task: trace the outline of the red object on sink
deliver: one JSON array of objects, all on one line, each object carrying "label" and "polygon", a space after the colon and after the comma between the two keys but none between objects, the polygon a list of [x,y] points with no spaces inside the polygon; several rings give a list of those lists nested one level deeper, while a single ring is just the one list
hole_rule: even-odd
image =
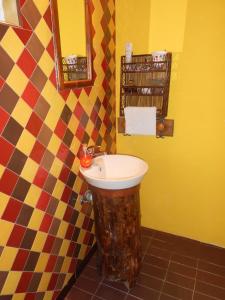
[{"label": "red object on sink", "polygon": [[80,163],[83,168],[87,168],[91,166],[92,162],[92,156],[90,155],[83,155],[85,156],[81,156],[80,161]]}]

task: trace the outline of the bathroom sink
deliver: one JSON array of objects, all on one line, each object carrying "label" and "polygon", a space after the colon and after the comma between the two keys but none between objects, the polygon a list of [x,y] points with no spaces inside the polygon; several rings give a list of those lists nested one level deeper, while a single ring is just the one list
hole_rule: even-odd
[{"label": "bathroom sink", "polygon": [[140,158],[134,156],[126,155],[112,154],[114,155],[104,155],[94,158],[91,167],[87,168],[80,167],[80,171],[88,183],[93,186],[104,189],[110,189],[114,190],[119,189],[124,189],[132,187],[138,185],[141,181],[148,169],[148,164]]}]

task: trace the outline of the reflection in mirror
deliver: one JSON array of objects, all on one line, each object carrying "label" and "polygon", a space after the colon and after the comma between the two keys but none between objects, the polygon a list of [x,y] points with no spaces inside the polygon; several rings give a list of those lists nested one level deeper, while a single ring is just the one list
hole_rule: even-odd
[{"label": "reflection in mirror", "polygon": [[20,21],[18,9],[18,5],[17,0],[0,0],[0,22],[7,24],[18,26],[20,26]]},{"label": "reflection in mirror", "polygon": [[69,0],[65,1],[57,0],[52,0],[53,15],[54,19],[54,34],[55,38],[56,54],[58,77],[58,81],[60,89],[67,87],[78,87],[92,85],[92,61],[90,24],[91,20],[89,5],[91,0]]}]

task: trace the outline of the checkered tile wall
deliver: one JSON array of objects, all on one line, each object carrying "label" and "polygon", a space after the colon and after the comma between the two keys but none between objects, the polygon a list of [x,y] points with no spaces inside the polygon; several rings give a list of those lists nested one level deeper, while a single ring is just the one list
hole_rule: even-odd
[{"label": "checkered tile wall", "polygon": [[77,154],[81,143],[100,144],[104,150],[115,152],[115,47],[114,0],[93,0],[92,8],[95,83],[91,88],[57,91],[56,84],[53,41],[50,4],[48,0],[20,0],[23,28],[0,25],[0,300],[30,300],[55,299],[92,246],[94,241],[94,233],[92,209],[88,204],[81,206],[79,197],[87,188],[78,171],[79,161]]}]

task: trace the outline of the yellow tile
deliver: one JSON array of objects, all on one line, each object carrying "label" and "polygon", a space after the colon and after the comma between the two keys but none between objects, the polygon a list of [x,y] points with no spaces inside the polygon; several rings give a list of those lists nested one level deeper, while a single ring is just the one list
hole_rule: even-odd
[{"label": "yellow tile", "polygon": [[9,86],[16,92],[18,96],[21,96],[27,84],[28,80],[28,79],[18,66],[15,64],[6,81]]},{"label": "yellow tile", "polygon": [[0,244],[1,246],[5,246],[6,245],[9,238],[13,229],[14,225],[14,224],[0,219],[0,226],[1,230],[0,239]]},{"label": "yellow tile", "polygon": [[40,231],[38,231],[36,236],[31,250],[33,251],[40,252],[42,251],[47,237],[47,234]]},{"label": "yellow tile", "polygon": [[39,1],[38,0],[34,1],[34,2],[38,10],[42,16],[43,16],[47,9],[49,5],[49,0],[45,0]]},{"label": "yellow tile", "polygon": [[38,289],[39,292],[44,291],[46,291],[50,281],[52,274],[53,273],[46,273],[46,272],[42,274],[42,276]]},{"label": "yellow tile", "polygon": [[[39,229],[44,216],[44,212],[40,210],[36,209],[34,210],[28,225],[28,228],[38,231]],[[40,233],[41,237],[43,233]],[[39,234],[38,235],[39,237]],[[34,248],[34,245],[33,246]]]},{"label": "yellow tile", "polygon": [[18,248],[10,247],[5,247],[0,257],[0,267],[1,271],[10,271],[13,264],[16,256],[18,252]]},{"label": "yellow tile", "polygon": [[51,74],[55,66],[55,64],[51,57],[46,50],[42,55],[38,63],[39,66],[47,77],[49,77]]},{"label": "yellow tile", "polygon": [[[1,200],[0,209],[0,217],[1,219],[2,215],[4,212],[10,198],[11,197],[1,192],[0,193],[0,200],[1,198],[0,202]],[[1,237],[0,235],[0,239],[1,241]]]},{"label": "yellow tile", "polygon": [[67,273],[69,269],[71,261],[71,258],[67,257],[65,257],[61,270],[61,273]]},{"label": "yellow tile", "polygon": [[87,246],[85,245],[81,245],[81,248],[79,252],[78,259],[84,260],[83,259],[85,258],[86,254]]},{"label": "yellow tile", "polygon": [[54,291],[49,291],[45,292],[43,300],[48,300],[53,299]]},{"label": "yellow tile", "polygon": [[28,156],[29,156],[34,145],[36,140],[34,136],[25,129],[24,129],[22,133],[16,146],[22,152]]},{"label": "yellow tile", "polygon": [[78,193],[80,192],[81,187],[83,183],[83,179],[81,179],[78,175],[75,182],[76,183],[75,186],[75,192]]},{"label": "yellow tile", "polygon": [[[12,113],[12,117],[20,124],[24,127],[25,127],[32,113],[32,110],[25,101],[20,98],[17,103]],[[18,80],[17,81],[18,83]]]},{"label": "yellow tile", "polygon": [[77,240],[77,243],[82,244],[83,243],[84,237],[86,233],[86,231],[81,229]]},{"label": "yellow tile", "polygon": [[[63,239],[64,238],[69,225],[70,224],[64,221],[61,221],[61,223],[58,230],[57,234],[57,238],[58,237]],[[63,215],[63,213],[61,216],[62,219]]]},{"label": "yellow tile", "polygon": [[85,215],[82,213],[81,212],[78,216],[76,223],[76,226],[80,228],[82,228],[83,223],[85,218]]},{"label": "yellow tile", "polygon": [[61,201],[58,203],[57,209],[54,215],[55,217],[60,219],[60,221],[63,217],[67,208],[67,204]]},{"label": "yellow tile", "polygon": [[56,110],[52,108],[51,107],[45,119],[45,123],[53,132],[55,129],[61,114],[61,112],[56,112]]},{"label": "yellow tile", "polygon": [[70,241],[66,240],[64,240],[60,249],[60,251],[58,255],[61,256],[66,256],[66,254],[68,250],[70,245]]},{"label": "yellow tile", "polygon": [[25,293],[16,293],[18,294],[14,294],[12,298],[12,300],[24,300],[26,295]]},{"label": "yellow tile", "polygon": [[[5,167],[1,165],[0,166],[0,180],[5,170]],[[0,214],[1,217],[1,212]],[[1,208],[0,210],[1,211]]]},{"label": "yellow tile", "polygon": [[41,19],[36,28],[35,27],[35,32],[37,36],[46,49],[52,37],[52,34],[49,28],[44,19]]},{"label": "yellow tile", "polygon": [[[15,62],[17,61],[19,57],[22,53],[24,49],[24,46],[22,42],[18,37],[12,28],[13,27],[8,27],[8,29],[6,33],[1,41],[1,45],[3,48],[7,53],[13,60]],[[13,44],[12,42],[13,40]]]},{"label": "yellow tile", "polygon": [[24,203],[25,203],[35,208],[39,199],[40,195],[42,191],[41,189],[33,184],[32,184],[25,199]]},{"label": "yellow tile", "polygon": [[21,177],[22,177],[28,181],[32,183],[39,167],[39,166],[36,162],[29,158],[28,158],[23,169],[22,174],[21,172]]},{"label": "yellow tile", "polygon": [[70,111],[74,111],[75,107],[77,103],[76,98],[75,100],[74,94],[71,90],[70,93],[66,101],[67,106],[72,110]]},{"label": "yellow tile", "polygon": [[56,156],[53,162],[52,166],[50,170],[50,173],[57,178],[58,178],[62,169],[63,165],[63,164]]},{"label": "yellow tile", "polygon": [[52,151],[52,154],[56,155],[58,151],[62,141],[54,134],[53,134],[48,145],[48,149],[51,153]]},{"label": "yellow tile", "polygon": [[[38,261],[35,268],[35,272],[44,272],[44,271],[46,268],[49,258],[50,255],[46,253],[41,253],[39,257]],[[43,289],[40,290],[40,285],[38,291],[40,291]],[[43,275],[46,274],[45,272]]]},{"label": "yellow tile", "polygon": [[57,180],[55,187],[53,191],[52,196],[53,196],[58,199],[61,199],[61,197],[63,193],[65,186],[65,185],[61,180]]},{"label": "yellow tile", "polygon": [[22,274],[22,272],[9,272],[7,279],[5,283],[1,292],[1,295],[5,295],[14,294],[16,290],[18,284]]},{"label": "yellow tile", "polygon": [[[71,144],[70,148],[72,151],[72,152],[76,154],[76,152],[77,154],[80,146],[80,143],[76,136],[74,136],[74,137]],[[73,130],[72,132],[74,132]]]},{"label": "yellow tile", "polygon": [[79,123],[75,116],[73,115],[72,115],[68,125],[68,127],[74,134],[77,128]]}]

